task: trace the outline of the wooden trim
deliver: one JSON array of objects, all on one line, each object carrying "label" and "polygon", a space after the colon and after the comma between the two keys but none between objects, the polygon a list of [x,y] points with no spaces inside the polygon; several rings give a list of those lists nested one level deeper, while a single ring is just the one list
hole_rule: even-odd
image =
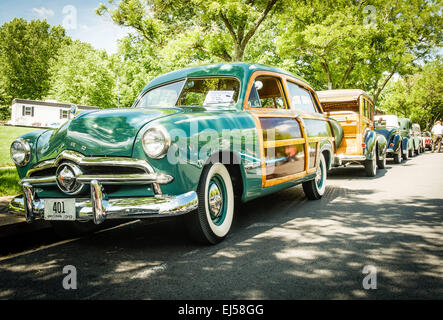
[{"label": "wooden trim", "polygon": [[266,167],[265,156],[264,147],[263,134],[263,130],[261,125],[260,118],[252,112],[250,112],[256,124],[257,131],[258,137],[258,143],[260,150],[260,155],[262,174],[262,187],[264,187],[266,180]]},{"label": "wooden trim", "polygon": [[266,180],[263,187],[269,187],[286,182],[305,177],[307,175],[305,171],[303,171],[303,172],[291,175],[285,177]]}]

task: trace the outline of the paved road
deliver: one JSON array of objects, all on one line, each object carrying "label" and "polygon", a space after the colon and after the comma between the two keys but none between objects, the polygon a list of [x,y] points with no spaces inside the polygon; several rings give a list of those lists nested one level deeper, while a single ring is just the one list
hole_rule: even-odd
[{"label": "paved road", "polygon": [[[443,299],[443,154],[426,153],[398,166],[388,162],[387,170],[380,171],[375,178],[366,178],[362,169],[355,167],[335,169],[331,174],[326,194],[321,201],[307,201],[300,186],[248,203],[242,207],[241,215],[237,216],[232,234],[221,244],[211,247],[201,247],[187,240],[176,220],[134,222],[80,239],[53,244],[31,251],[0,258],[0,299],[366,299],[430,299]],[[62,271],[65,265],[74,265],[77,271],[78,290],[64,290],[62,284],[65,275]],[[362,283],[366,275],[361,272],[367,264],[376,267],[376,290],[364,290]]]}]

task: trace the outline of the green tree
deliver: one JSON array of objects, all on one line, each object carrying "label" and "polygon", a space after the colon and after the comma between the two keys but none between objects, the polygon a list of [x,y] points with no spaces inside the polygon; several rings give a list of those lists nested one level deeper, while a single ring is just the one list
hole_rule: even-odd
[{"label": "green tree", "polygon": [[216,57],[224,61],[242,61],[249,42],[265,20],[282,7],[276,5],[280,0],[224,0],[220,1],[200,0],[121,0],[114,9],[108,7],[104,4],[100,4],[96,11],[100,15],[109,14],[112,20],[118,25],[131,27],[136,30],[139,36],[158,47],[165,47],[169,41],[186,38],[187,50],[195,51],[204,56]]},{"label": "green tree", "polygon": [[50,90],[46,98],[74,104],[97,106],[101,108],[108,108],[116,106],[116,97],[115,93],[116,79],[112,69],[112,64],[105,52],[94,49],[91,45],[77,41],[75,41],[70,44],[64,46],[60,52],[58,59],[50,68],[51,79],[50,84]]},{"label": "green tree", "polygon": [[51,27],[46,21],[36,20],[28,21],[16,18],[0,26],[0,103],[10,105],[12,98],[40,99],[48,93],[49,89],[50,78],[49,67],[57,57],[59,48],[65,43],[69,42],[69,38],[66,37],[64,29],[60,26]]},{"label": "green tree", "polygon": [[443,60],[440,58],[427,64],[423,67],[422,71],[412,75],[401,78],[396,81],[389,84],[380,99],[380,108],[388,113],[397,114],[400,116],[409,118],[414,122],[419,123],[423,129],[430,129],[435,121],[443,119]]},{"label": "green tree", "polygon": [[437,2],[424,0],[366,1],[337,0],[332,1],[311,0],[313,1],[288,1],[288,8],[281,16],[281,22],[287,29],[278,39],[278,51],[283,59],[292,59],[303,76],[320,88],[360,88],[373,94],[375,102],[394,74],[410,74],[414,69],[415,64],[428,58],[436,46],[441,45],[441,9]]}]

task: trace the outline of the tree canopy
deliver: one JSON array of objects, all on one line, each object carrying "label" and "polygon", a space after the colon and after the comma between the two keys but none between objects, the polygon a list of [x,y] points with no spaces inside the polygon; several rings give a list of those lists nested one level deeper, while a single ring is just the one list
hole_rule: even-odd
[{"label": "tree canopy", "polygon": [[[0,27],[0,105],[9,106],[13,98],[52,99],[70,103],[95,105],[102,108],[130,106],[143,87],[157,75],[188,66],[237,61],[260,63],[283,68],[307,80],[315,89],[360,88],[371,94],[378,107],[390,112],[405,113],[424,124],[441,115],[441,99],[437,98],[440,89],[437,70],[441,70],[441,47],[442,37],[440,1],[432,0],[188,0],[109,0],[96,9],[97,15],[109,17],[115,24],[130,29],[131,33],[120,41],[117,54],[109,55],[86,44],[70,40],[61,26],[51,27],[46,21],[14,19]],[[426,112],[421,114],[417,108],[423,107]]]}]

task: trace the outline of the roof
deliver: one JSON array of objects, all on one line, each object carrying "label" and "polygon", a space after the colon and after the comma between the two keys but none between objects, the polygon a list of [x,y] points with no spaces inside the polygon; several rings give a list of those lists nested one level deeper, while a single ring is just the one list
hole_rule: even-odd
[{"label": "roof", "polygon": [[353,102],[358,100],[361,95],[363,95],[368,98],[372,103],[372,100],[366,92],[360,89],[339,89],[337,90],[331,90],[317,91],[318,97],[321,103],[344,102]]},{"label": "roof", "polygon": [[[70,104],[55,102],[38,101],[34,100],[20,99],[14,99],[11,104],[28,104],[46,106],[50,107],[69,108],[75,104]],[[76,106],[80,109],[87,110],[95,110],[100,108],[93,106],[74,105]]]},{"label": "roof", "polygon": [[160,84],[190,77],[219,76],[234,76],[242,80],[246,78],[248,79],[251,74],[256,71],[266,71],[275,72],[291,76],[303,82],[307,82],[305,80],[279,68],[259,64],[239,63],[226,63],[220,64],[205,65],[177,70],[159,76],[152,80],[143,90],[144,92]]}]

